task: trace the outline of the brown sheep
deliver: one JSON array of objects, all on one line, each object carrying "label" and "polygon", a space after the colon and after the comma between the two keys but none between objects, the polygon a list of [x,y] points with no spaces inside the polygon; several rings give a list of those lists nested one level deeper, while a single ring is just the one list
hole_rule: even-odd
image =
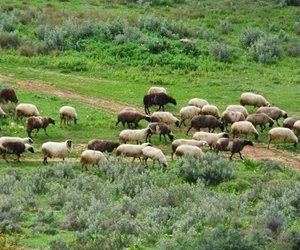
[{"label": "brown sheep", "polygon": [[90,141],[89,140],[87,148],[91,150],[94,150],[102,152],[106,152],[110,153],[121,144],[117,142],[106,141],[104,140],[95,139]]},{"label": "brown sheep", "polygon": [[255,127],[255,129],[257,125],[260,125],[261,131],[262,133],[266,126],[265,126],[268,122],[270,129],[273,126],[274,122],[275,121],[266,114],[264,113],[256,113],[249,115],[246,119],[246,121],[248,121],[252,123]]},{"label": "brown sheep", "polygon": [[260,107],[257,111],[257,113],[264,113],[268,115],[271,118],[276,121],[277,125],[280,126],[278,122],[278,119],[282,118],[280,117],[286,118],[288,117],[287,113],[283,110],[280,109],[276,107]]},{"label": "brown sheep", "polygon": [[27,129],[28,137],[32,138],[31,133],[34,129],[37,129],[35,136],[38,134],[39,130],[39,129],[43,128],[45,132],[46,135],[48,135],[46,131],[47,126],[50,124],[56,125],[55,124],[55,120],[49,117],[33,116],[27,119],[26,125]]},{"label": "brown sheep", "polygon": [[293,126],[296,121],[300,120],[300,119],[299,115],[298,117],[290,117],[285,119],[283,123],[283,127],[293,129]]},{"label": "brown sheep", "polygon": [[0,102],[7,103],[9,101],[16,104],[18,101],[15,91],[13,88],[5,88],[0,91]]},{"label": "brown sheep", "polygon": [[167,141],[166,136],[167,135],[172,143],[174,136],[170,128],[167,124],[163,123],[153,122],[155,123],[150,123],[148,126],[149,130],[147,131],[146,142],[149,141],[151,144],[151,136],[154,134],[159,134],[160,141],[161,141],[161,137],[163,134],[165,141]]},{"label": "brown sheep", "polygon": [[192,118],[191,124],[189,128],[186,133],[187,136],[189,132],[192,128],[197,129],[195,130],[200,131],[201,128],[208,128],[209,130],[209,132],[214,132],[214,131],[218,126],[222,131],[224,130],[224,126],[222,122],[220,121],[215,117],[211,115],[199,115]]},{"label": "brown sheep", "polygon": [[129,128],[129,124],[133,123],[134,124],[134,128],[137,128],[138,124],[139,121],[143,119],[144,119],[149,122],[150,122],[150,116],[140,113],[142,112],[131,110],[124,110],[120,112],[117,117],[117,121],[115,125],[116,126],[121,122],[124,128],[126,122]]}]

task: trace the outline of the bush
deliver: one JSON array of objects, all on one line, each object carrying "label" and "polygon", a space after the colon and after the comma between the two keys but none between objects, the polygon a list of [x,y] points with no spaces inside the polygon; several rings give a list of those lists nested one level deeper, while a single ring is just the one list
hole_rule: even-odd
[{"label": "bush", "polygon": [[289,38],[285,31],[284,30],[280,30],[278,34],[278,38],[280,41],[285,42],[289,40]]},{"label": "bush", "polygon": [[291,44],[287,50],[287,54],[291,57],[299,57],[300,55],[300,44],[298,43],[294,43],[292,44]]},{"label": "bush", "polygon": [[253,59],[258,62],[266,64],[269,64],[276,63],[281,56],[283,52],[283,51],[279,43],[277,38],[269,37],[265,37],[267,38],[261,38],[256,42],[254,43],[250,49],[250,53]]},{"label": "bush", "polygon": [[232,30],[232,25],[228,19],[225,19],[221,21],[220,24],[220,30],[221,34],[229,34]]},{"label": "bush", "polygon": [[294,26],[293,29],[294,27],[294,32],[298,35],[300,35],[300,22],[295,22]]},{"label": "bush", "polygon": [[198,38],[203,39],[201,40],[212,41],[216,41],[217,39],[217,35],[215,34],[210,30],[206,28],[202,27],[197,33]]},{"label": "bush", "polygon": [[170,43],[166,40],[162,39],[164,40],[156,39],[151,39],[153,40],[149,41],[148,48],[150,52],[150,53],[157,54],[165,50],[168,50],[170,47]]},{"label": "bush", "polygon": [[4,49],[9,48],[16,48],[19,44],[19,33],[16,31],[12,32],[8,32],[2,31],[0,29],[0,48]]},{"label": "bush", "polygon": [[46,51],[44,47],[41,44],[32,42],[31,41],[27,41],[23,43],[21,47],[20,45],[19,52],[19,53],[21,56],[30,57],[40,54],[44,54]]},{"label": "bush", "polygon": [[179,173],[186,181],[190,182],[195,183],[199,180],[203,182],[208,185],[217,185],[223,181],[226,181],[232,178],[234,174],[234,170],[230,166],[230,161],[216,154],[212,153],[207,153],[199,160],[197,160],[192,157],[183,157],[175,163]]},{"label": "bush", "polygon": [[288,5],[293,6],[300,6],[300,0],[278,0],[279,7],[280,6],[284,6]]},{"label": "bush", "polygon": [[233,49],[231,48],[226,44],[219,43],[215,43],[211,45],[210,49],[210,53],[213,58],[219,61],[224,62],[232,62],[233,58],[232,53],[233,55]]},{"label": "bush", "polygon": [[242,47],[245,48],[249,48],[261,38],[265,37],[265,33],[260,30],[261,29],[255,28],[247,28],[243,33],[240,38],[240,42]]},{"label": "bush", "polygon": [[281,249],[291,250],[295,250],[300,249],[300,233],[297,231],[291,231],[286,233],[281,237],[280,242]]},{"label": "bush", "polygon": [[51,247],[48,249],[53,250],[68,250],[69,248],[67,244],[68,243],[66,243],[62,240],[59,238],[55,238],[55,239],[51,241],[49,245]]},{"label": "bush", "polygon": [[16,12],[14,11],[8,12],[4,12],[4,11],[0,9],[0,30],[7,32],[12,32],[14,29],[14,25],[15,25],[17,21]]}]

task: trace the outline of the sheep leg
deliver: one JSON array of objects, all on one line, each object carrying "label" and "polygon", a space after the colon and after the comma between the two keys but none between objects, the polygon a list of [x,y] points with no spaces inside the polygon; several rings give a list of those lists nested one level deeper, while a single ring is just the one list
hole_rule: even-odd
[{"label": "sheep leg", "polygon": [[120,122],[119,120],[118,120],[115,125],[116,128],[117,126]]},{"label": "sheep leg", "polygon": [[145,165],[148,167],[148,164],[147,163],[148,157],[145,157],[144,160]]},{"label": "sheep leg", "polygon": [[189,132],[192,128],[192,126],[190,126],[187,131],[186,134],[187,136]]},{"label": "sheep leg", "polygon": [[155,164],[155,160],[153,160],[152,168],[153,167],[154,169]]},{"label": "sheep leg", "polygon": [[241,159],[242,161],[243,159],[243,158],[241,154],[241,152],[238,152]]},{"label": "sheep leg", "polygon": [[20,154],[16,154],[17,156],[17,162],[20,162],[20,159],[21,155]]},{"label": "sheep leg", "polygon": [[166,143],[167,141],[167,139],[165,134],[163,134],[165,141]]},{"label": "sheep leg", "polygon": [[233,154],[234,156],[234,152],[232,152],[230,158],[231,161],[232,159]]},{"label": "sheep leg", "polygon": [[277,126],[280,127],[280,125],[278,121],[279,120],[276,120]]},{"label": "sheep leg", "polygon": [[38,128],[35,134],[36,137],[39,131],[39,128]]},{"label": "sheep leg", "polygon": [[49,136],[48,135],[46,131],[46,128],[43,128],[45,133],[45,135]]},{"label": "sheep leg", "polygon": [[142,163],[141,157],[138,157],[140,161],[141,165]]},{"label": "sheep leg", "polygon": [[174,151],[172,151],[171,156],[171,160],[173,160]]},{"label": "sheep leg", "polygon": [[8,160],[6,158],[6,154],[4,152],[3,157],[3,158],[8,164]]},{"label": "sheep leg", "polygon": [[270,137],[268,144],[268,150],[271,142],[271,139]]},{"label": "sheep leg", "polygon": [[136,158],[137,157],[133,157],[132,164]]},{"label": "sheep leg", "polygon": [[136,129],[138,127],[138,123],[136,122],[134,122],[134,126],[135,124],[134,128]]},{"label": "sheep leg", "polygon": [[33,131],[27,130],[28,136],[30,138],[32,138],[31,133]]}]

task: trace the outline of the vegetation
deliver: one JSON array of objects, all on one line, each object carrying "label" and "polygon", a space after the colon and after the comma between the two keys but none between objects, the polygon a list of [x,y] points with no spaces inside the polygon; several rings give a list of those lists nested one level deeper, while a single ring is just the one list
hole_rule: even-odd
[{"label": "vegetation", "polygon": [[[122,126],[115,128],[116,113],[123,104],[142,109],[142,97],[150,86],[156,85],[166,87],[170,95],[176,98],[177,106],[166,105],[166,109],[176,114],[190,98],[199,97],[217,105],[221,111],[229,104],[237,104],[242,91],[252,91],[264,95],[273,104],[287,111],[289,115],[299,115],[299,57],[300,53],[299,20],[299,1],[278,0],[250,1],[138,0],[115,0],[111,1],[79,0],[36,1],[2,0],[0,11],[0,87],[14,86],[20,101],[36,104],[41,114],[55,118],[57,125],[47,128],[48,136],[41,130],[34,140],[35,154],[25,153],[20,163],[14,162],[12,156],[8,157],[10,164],[0,162],[0,249],[40,248],[61,249],[118,249],[122,248],[139,249],[155,248],[164,249],[298,249],[300,244],[299,203],[299,174],[274,161],[228,160],[221,154],[206,153],[202,160],[184,158],[170,163],[166,170],[116,160],[112,156],[109,163],[83,173],[77,160],[89,139],[98,138],[116,141]],[[69,162],[41,166],[40,145],[47,140],[61,141],[71,137],[76,147]],[[9,118],[0,120],[0,135],[27,136],[24,126],[25,120],[15,121],[13,108],[11,104],[5,106]],[[79,119],[77,126],[59,127],[58,109],[65,104],[76,107]],[[296,158],[300,150],[283,143],[277,147],[279,153],[286,152]],[[170,144],[155,137],[151,140],[167,154],[171,151]],[[185,138],[186,127],[173,129],[176,138]],[[257,143],[267,143],[267,132],[263,132]],[[106,106],[96,101],[110,101]],[[144,128],[147,123],[143,120],[139,126]]]}]

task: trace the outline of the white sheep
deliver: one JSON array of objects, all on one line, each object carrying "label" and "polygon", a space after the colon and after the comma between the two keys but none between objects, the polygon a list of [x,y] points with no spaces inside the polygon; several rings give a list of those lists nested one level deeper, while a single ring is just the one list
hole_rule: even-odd
[{"label": "white sheep", "polygon": [[222,113],[221,117],[221,121],[223,122],[225,128],[227,129],[227,125],[229,124],[233,124],[234,122],[243,121],[245,120],[245,117],[243,113],[238,111],[230,111],[226,110]]},{"label": "white sheep", "polygon": [[119,139],[120,143],[125,143],[125,144],[129,141],[136,141],[138,145],[140,143],[146,138],[148,130],[150,129],[146,128],[144,129],[137,129],[129,130],[131,129],[122,130],[119,135]]},{"label": "white sheep", "polygon": [[147,159],[149,158],[153,160],[153,167],[154,165],[156,160],[158,161],[160,166],[166,167],[168,166],[166,157],[160,149],[149,146],[147,146],[142,149],[143,160],[144,159],[146,166],[147,164]]},{"label": "white sheep", "polygon": [[298,142],[298,138],[297,137],[292,130],[288,128],[278,127],[270,130],[268,134],[269,138],[268,148],[269,148],[271,141],[281,141],[279,140],[286,142],[290,142],[294,143],[294,147],[296,147]]},{"label": "white sheep", "polygon": [[299,120],[295,122],[293,126],[293,128],[295,132],[297,135],[300,134],[300,120]]},{"label": "white sheep", "polygon": [[192,106],[195,106],[202,109],[202,107],[209,104],[206,100],[198,98],[193,98],[189,100],[188,104]]},{"label": "white sheep", "polygon": [[270,106],[270,103],[261,95],[256,94],[249,92],[245,92],[241,94],[240,99],[240,103],[242,106],[249,105],[256,107],[269,106]]},{"label": "white sheep", "polygon": [[1,118],[6,117],[6,114],[0,105],[0,116]]},{"label": "white sheep", "polygon": [[147,93],[148,95],[151,94],[163,93],[167,94],[167,92],[165,88],[161,87],[150,87]]},{"label": "white sheep", "polygon": [[176,148],[175,155],[178,157],[180,157],[184,155],[189,155],[193,156],[193,157],[198,159],[202,157],[203,156],[203,152],[202,151],[199,147],[190,145],[181,145]]},{"label": "white sheep", "polygon": [[206,141],[200,140],[200,141],[192,139],[177,139],[172,142],[172,149],[171,158],[173,161],[173,155],[175,152],[177,147],[181,145],[188,145],[200,147],[209,147],[209,145]]},{"label": "white sheep", "polygon": [[64,160],[70,153],[72,149],[72,140],[69,139],[64,142],[47,142],[42,144],[41,150],[44,158],[43,159],[43,164],[48,164],[47,158],[55,158],[53,157],[61,158]]},{"label": "white sheep", "polygon": [[75,124],[76,124],[78,119],[77,117],[77,113],[75,109],[76,108],[74,108],[70,106],[64,106],[59,109],[60,122],[60,126],[62,126],[62,122],[64,122],[65,127],[66,125],[66,123],[71,125],[71,122],[73,119],[74,123]]},{"label": "white sheep", "polygon": [[192,137],[194,140],[205,141],[207,142],[211,149],[215,147],[217,140],[221,138],[229,138],[229,136],[228,134],[224,132],[218,133],[213,133],[203,132],[202,131],[194,133],[193,137]]},{"label": "white sheep", "polygon": [[38,116],[39,116],[39,112],[36,106],[32,104],[22,103],[21,103],[17,105],[15,111],[16,109],[16,116],[17,118],[20,117]]},{"label": "white sheep", "polygon": [[84,151],[83,151],[80,157],[80,162],[82,165],[82,169],[85,165],[85,169],[87,170],[87,166],[88,164],[97,165],[99,169],[99,163],[102,162],[107,162],[107,160],[105,156],[102,152],[94,150],[86,150]]},{"label": "white sheep", "polygon": [[217,106],[209,104],[208,105],[204,105],[201,110],[201,113],[204,115],[211,115],[217,117],[215,118],[219,118],[220,117],[218,108],[217,107]]},{"label": "white sheep", "polygon": [[233,134],[233,138],[239,137],[237,136],[240,134],[245,134],[247,139],[247,135],[250,134],[254,134],[256,140],[258,138],[259,134],[251,122],[247,121],[238,121],[240,122],[235,122],[231,127],[232,132]]},{"label": "white sheep", "polygon": [[117,147],[116,151],[116,155],[117,157],[121,155],[123,155],[127,157],[133,157],[132,163],[136,158],[140,158],[139,159],[142,164],[141,158],[142,154],[142,149],[147,146],[151,146],[151,144],[149,143],[144,143],[140,145],[127,144],[123,144]]},{"label": "white sheep", "polygon": [[179,114],[181,120],[179,126],[180,128],[183,122],[184,126],[186,126],[185,122],[185,120],[190,119],[191,119],[195,116],[200,114],[201,110],[200,108],[193,106],[187,106],[182,108],[181,107]]},{"label": "white sheep", "polygon": [[248,112],[246,108],[244,106],[240,105],[228,105],[225,110],[226,111],[240,112],[244,114],[243,115],[245,116],[245,119],[248,115]]},{"label": "white sheep", "polygon": [[4,142],[11,141],[16,142],[18,142],[16,141],[21,142],[25,144],[29,143],[33,143],[33,140],[29,137],[22,138],[20,137],[14,137],[2,136],[4,137],[0,137],[0,144]]},{"label": "white sheep", "polygon": [[178,127],[180,122],[179,121],[178,119],[169,112],[163,111],[157,111],[159,112],[154,112],[151,117],[151,122],[159,122],[164,123],[168,125],[174,124]]}]

